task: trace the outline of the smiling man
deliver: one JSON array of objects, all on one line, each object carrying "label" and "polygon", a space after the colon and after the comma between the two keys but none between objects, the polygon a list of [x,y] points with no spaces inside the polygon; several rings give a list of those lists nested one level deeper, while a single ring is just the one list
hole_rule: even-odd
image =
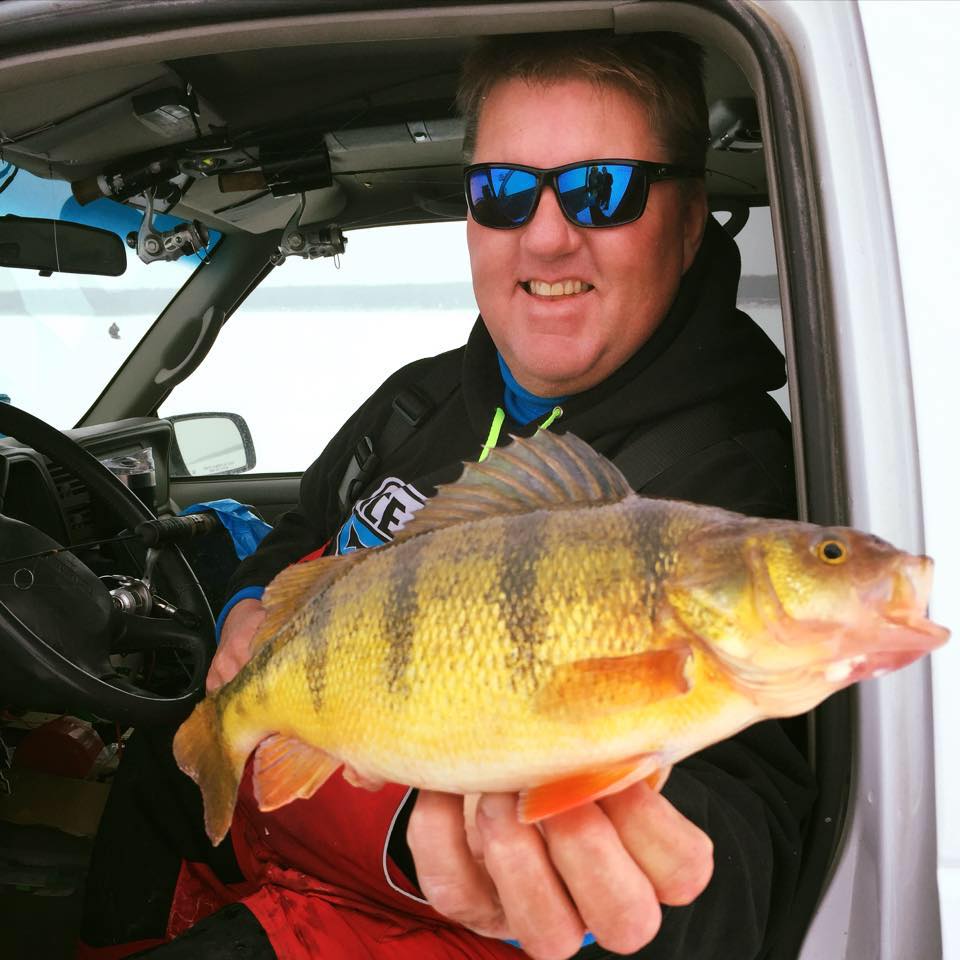
[{"label": "smiling man", "polygon": [[[784,383],[783,358],[735,304],[740,262],[735,244],[707,214],[703,174],[707,135],[700,49],[681,36],[652,34],[629,37],[539,36],[488,41],[466,63],[460,99],[467,119],[465,188],[470,210],[466,232],[480,317],[465,348],[407,366],[386,381],[348,422],[303,478],[300,501],[237,572],[208,686],[212,689],[232,677],[248,658],[250,638],[264,615],[258,596],[277,571],[311,552],[343,553],[387,542],[442,484],[512,434],[548,429],[574,432],[617,463],[635,488],[646,494],[699,501],[749,513],[789,516],[794,509],[789,426],[767,392]],[[371,794],[332,778],[311,798],[263,815],[244,782],[231,835],[245,881],[224,887],[215,867],[184,864],[171,852],[169,889],[177,881],[165,934],[179,933],[202,912],[211,914],[185,936],[150,953],[160,958],[214,955],[212,944],[243,940],[253,957],[511,958],[521,949],[534,958],[572,957],[586,940],[626,955],[644,948],[643,958],[742,960],[758,956],[774,941],[791,900],[799,859],[802,823],[812,799],[810,770],[779,723],[757,725],[677,766],[659,794],[643,783],[528,827],[517,822],[515,795],[464,797],[413,791],[393,784]],[[236,900],[243,905],[210,913],[215,906]]]},{"label": "smiling man", "polygon": [[[485,97],[467,181],[472,210],[467,229],[475,294],[486,328],[511,372],[525,389],[544,398],[581,393],[603,381],[635,354],[662,322],[699,247],[707,213],[702,181],[661,180],[638,187],[632,180],[648,181],[660,165],[669,163],[668,149],[653,132],[647,110],[630,90],[584,78],[557,79],[547,84],[516,78],[496,83]],[[585,183],[602,165],[615,170],[613,209],[596,217],[588,204]],[[590,158],[639,158],[651,164],[642,168]],[[531,198],[531,209],[523,221],[515,211],[523,194]],[[536,177],[551,182],[549,189],[520,190]],[[690,175],[702,177],[702,147],[700,167],[689,169]],[[504,213],[497,209],[508,202],[513,207]],[[478,201],[485,187],[490,196]],[[675,168],[679,177],[689,168]]]}]

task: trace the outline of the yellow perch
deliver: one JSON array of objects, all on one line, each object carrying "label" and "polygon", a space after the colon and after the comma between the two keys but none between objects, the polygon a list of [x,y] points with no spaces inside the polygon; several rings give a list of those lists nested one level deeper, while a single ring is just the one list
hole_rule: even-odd
[{"label": "yellow perch", "polygon": [[520,818],[535,821],[645,779],[658,788],[673,763],[761,719],[802,713],[845,685],[907,664],[946,641],[949,632],[925,618],[933,563],[854,530],[748,517],[714,508],[637,496],[615,466],[573,435],[558,437],[543,430],[465,468],[460,481],[441,488],[393,542],[378,548],[294,565],[275,578],[264,595],[267,616],[254,642],[254,656],[234,679],[198,705],[173,741],[177,763],[201,786],[208,835],[218,844],[230,826],[240,777],[254,749],[254,790],[265,811],[312,794],[341,764],[349,782],[372,788],[386,781],[451,792],[520,791]]}]

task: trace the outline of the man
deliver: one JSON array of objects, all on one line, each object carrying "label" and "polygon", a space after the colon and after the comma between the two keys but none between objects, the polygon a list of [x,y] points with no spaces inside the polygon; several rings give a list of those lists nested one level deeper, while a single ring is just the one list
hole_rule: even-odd
[{"label": "man", "polygon": [[[466,64],[460,99],[467,119],[467,238],[480,317],[466,348],[408,366],[389,379],[347,423],[303,478],[300,502],[238,570],[207,685],[212,691],[242,667],[262,616],[261,589],[283,567],[314,551],[344,552],[388,540],[441,483],[455,479],[464,460],[481,459],[511,433],[568,429],[620,464],[643,493],[706,502],[746,512],[786,516],[793,510],[789,428],[766,392],[783,384],[783,359],[734,304],[740,263],[734,244],[708,216],[702,178],[706,138],[700,50],[681,37],[643,34],[632,38],[546,36],[489,41]],[[588,935],[609,951],[655,958],[758,957],[774,936],[792,895],[804,816],[812,798],[810,771],[778,723],[757,726],[678,765],[659,795],[643,784],[528,827],[517,822],[512,794],[464,798],[392,787],[368,794],[333,778],[312,798],[266,815],[258,812],[245,781],[231,835],[246,882],[228,890],[204,867],[184,867],[170,919],[200,898],[208,906],[239,899],[249,911],[230,913],[232,930],[253,930],[265,957],[516,957],[515,939],[532,958],[571,957]],[[413,398],[421,405],[417,427],[397,433],[393,401]],[[218,937],[216,912],[194,930],[213,943]],[[154,952],[158,959],[208,954],[180,952],[176,941]],[[590,177],[604,184],[604,208],[590,198]]]}]

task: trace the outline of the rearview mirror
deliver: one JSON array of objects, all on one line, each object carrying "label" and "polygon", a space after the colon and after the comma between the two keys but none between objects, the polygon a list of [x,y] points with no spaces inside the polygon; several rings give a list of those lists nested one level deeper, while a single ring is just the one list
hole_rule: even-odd
[{"label": "rearview mirror", "polygon": [[55,272],[115,276],[123,275],[126,268],[126,250],[119,236],[109,231],[69,221],[22,217],[8,215],[0,217],[0,266],[36,270],[46,274]]},{"label": "rearview mirror", "polygon": [[243,417],[234,413],[212,412],[178,415],[166,417],[174,426],[174,441],[171,453],[171,476],[176,477],[191,477],[238,474],[251,470],[256,464],[256,456],[250,431]]}]

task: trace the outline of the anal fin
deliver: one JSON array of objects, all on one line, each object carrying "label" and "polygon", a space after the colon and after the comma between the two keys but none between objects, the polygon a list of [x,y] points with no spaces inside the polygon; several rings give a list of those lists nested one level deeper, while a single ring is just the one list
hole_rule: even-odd
[{"label": "anal fin", "polygon": [[345,765],[342,774],[345,780],[354,787],[365,789],[372,792],[378,791],[384,786],[386,781],[382,779],[363,774],[350,765]]},{"label": "anal fin", "polygon": [[254,793],[260,810],[266,812],[279,808],[294,800],[311,797],[343,762],[318,748],[313,747],[295,738],[274,734],[262,741],[258,747],[254,760],[253,781]]},{"label": "anal fin", "polygon": [[643,778],[652,791],[656,793],[660,792],[665,784],[672,770],[672,764],[668,764],[660,768],[649,776]]},{"label": "anal fin", "polygon": [[669,765],[664,767],[658,754],[652,753],[632,757],[625,760],[592,770],[585,771],[523,791],[520,796],[518,815],[521,822],[530,823],[549,817],[619,791],[645,778],[652,789],[658,790],[666,779],[662,772],[669,774]]}]

